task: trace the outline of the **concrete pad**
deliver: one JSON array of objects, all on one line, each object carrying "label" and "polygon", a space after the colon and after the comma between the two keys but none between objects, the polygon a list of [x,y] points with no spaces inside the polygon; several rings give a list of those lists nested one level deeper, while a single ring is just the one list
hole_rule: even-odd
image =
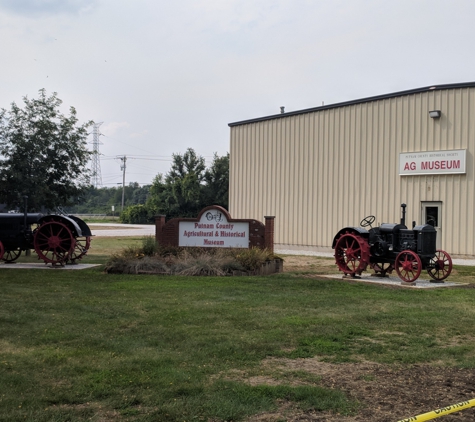
[{"label": "concrete pad", "polygon": [[0,265],[0,270],[5,269],[28,269],[51,270],[80,270],[95,267],[101,264],[77,264],[61,266],[53,266],[49,264],[41,263],[4,263]]},{"label": "concrete pad", "polygon": [[345,281],[345,280],[357,282],[362,282],[371,284],[388,285],[405,288],[418,289],[430,289],[452,287],[457,287],[466,285],[469,283],[455,283],[445,280],[442,282],[431,282],[432,279],[418,278],[414,283],[409,283],[402,281],[399,277],[392,275],[383,278],[371,276],[371,273],[363,273],[359,278],[343,277],[343,274],[337,274],[325,275],[321,277],[341,280]]},{"label": "concrete pad", "polygon": [[[313,256],[330,258],[334,258],[334,252],[314,251],[309,250],[287,249],[275,247],[275,254],[294,255]],[[453,265],[470,266],[475,266],[475,259],[465,258],[452,258]]]}]

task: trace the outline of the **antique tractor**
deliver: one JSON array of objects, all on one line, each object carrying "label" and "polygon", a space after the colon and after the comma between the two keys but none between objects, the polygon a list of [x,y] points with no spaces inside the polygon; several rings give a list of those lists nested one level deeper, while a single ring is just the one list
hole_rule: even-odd
[{"label": "antique tractor", "polygon": [[92,234],[87,224],[77,216],[57,214],[45,215],[37,213],[27,213],[25,205],[25,213],[16,213],[0,214],[0,259],[6,263],[11,263],[18,259],[22,251],[34,249],[41,260],[48,264],[63,266],[67,263],[74,263],[85,255],[89,249]]},{"label": "antique tractor", "polygon": [[[452,259],[446,251],[436,249],[436,230],[431,224],[416,225],[413,221],[412,229],[408,229],[405,224],[405,211],[406,205],[402,204],[402,216],[400,224],[392,224],[384,223],[377,227],[371,227],[376,218],[372,215],[363,219],[360,223],[360,227],[346,227],[340,230],[333,239],[332,247],[335,251],[336,264],[345,275],[356,277],[362,274],[368,266],[373,270],[376,276],[384,277],[395,269],[399,277],[405,282],[413,282],[420,276],[422,269],[426,270],[434,282],[440,282],[449,276],[452,270]],[[365,227],[370,227],[369,231]]]}]

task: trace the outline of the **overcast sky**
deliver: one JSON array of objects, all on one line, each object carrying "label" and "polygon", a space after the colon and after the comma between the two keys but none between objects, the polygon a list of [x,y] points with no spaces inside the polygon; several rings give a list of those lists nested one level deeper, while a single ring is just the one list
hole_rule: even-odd
[{"label": "overcast sky", "polygon": [[45,88],[48,94],[56,92],[63,101],[65,112],[74,105],[81,121],[101,122],[101,170],[103,186],[111,187],[123,181],[118,156],[127,156],[126,182],[150,183],[156,174],[169,172],[172,153],[184,153],[190,146],[210,164],[214,152],[221,156],[229,151],[229,123],[280,113],[280,105],[290,111],[432,85],[475,81],[475,0],[467,0],[124,0],[0,0],[0,38],[1,42],[0,91],[0,107],[9,109],[12,101],[21,106],[23,97],[36,98],[40,89]]}]

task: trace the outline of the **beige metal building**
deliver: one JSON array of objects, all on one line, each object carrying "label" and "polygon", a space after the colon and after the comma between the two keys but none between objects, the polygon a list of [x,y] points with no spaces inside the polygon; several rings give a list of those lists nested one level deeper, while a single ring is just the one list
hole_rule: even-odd
[{"label": "beige metal building", "polygon": [[260,219],[264,216],[275,216],[275,244],[278,249],[321,251],[330,251],[333,237],[341,227],[358,226],[363,216],[376,215],[376,223],[396,223],[401,219],[401,203],[407,203],[407,223],[415,220],[418,224],[433,220],[437,230],[438,246],[456,257],[475,257],[475,194],[474,171],[475,139],[475,82],[428,87],[231,123],[229,212],[235,218],[251,218]]}]

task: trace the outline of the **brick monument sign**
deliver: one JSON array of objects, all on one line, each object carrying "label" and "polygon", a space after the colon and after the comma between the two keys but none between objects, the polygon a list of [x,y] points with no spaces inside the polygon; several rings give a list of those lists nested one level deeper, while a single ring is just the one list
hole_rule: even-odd
[{"label": "brick monument sign", "polygon": [[265,223],[252,219],[233,219],[225,208],[213,204],[205,208],[198,214],[197,218],[175,218],[165,223],[166,216],[162,215],[155,217],[156,228],[155,235],[157,243],[163,246],[170,246],[214,248],[218,247],[227,248],[248,248],[257,247],[262,249],[266,248],[272,252],[274,248],[274,216],[265,216]]}]

